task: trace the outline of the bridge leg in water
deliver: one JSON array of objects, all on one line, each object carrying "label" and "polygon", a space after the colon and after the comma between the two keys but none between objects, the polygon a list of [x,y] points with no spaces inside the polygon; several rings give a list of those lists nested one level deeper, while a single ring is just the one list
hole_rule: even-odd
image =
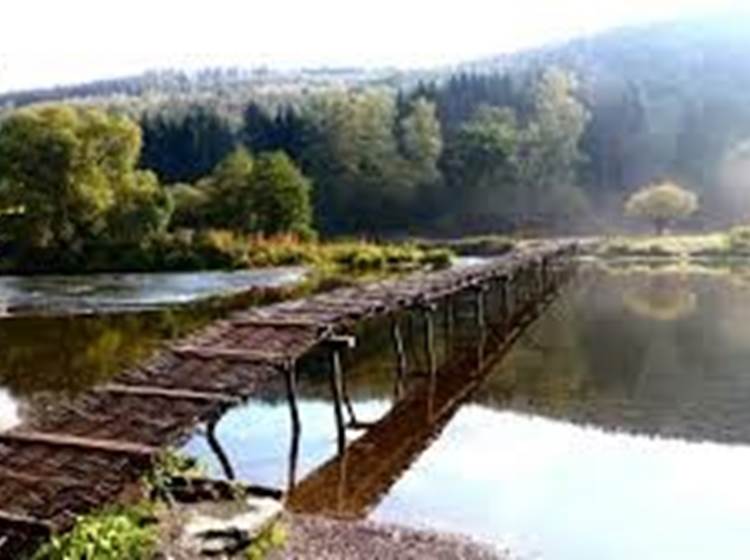
[{"label": "bridge leg in water", "polygon": [[392,324],[391,333],[394,346],[396,361],[396,374],[394,384],[394,395],[396,399],[401,398],[404,388],[404,383],[407,371],[407,357],[405,351],[403,338],[398,317],[394,317]]},{"label": "bridge leg in water", "polygon": [[475,288],[475,317],[478,330],[477,359],[477,363],[478,369],[481,369],[483,363],[486,338],[486,330],[485,303],[487,287],[484,285],[480,285]]},{"label": "bridge leg in water", "polygon": [[301,432],[301,423],[297,401],[297,388],[296,384],[297,378],[295,362],[283,366],[287,395],[290,411],[292,432],[291,436],[289,457],[288,480],[288,491],[293,490],[296,485],[296,475],[299,452],[299,448]]},{"label": "bridge leg in water", "polygon": [[449,353],[450,355],[453,341],[454,323],[454,304],[452,296],[448,296],[444,302],[444,316],[445,350],[446,357]]},{"label": "bridge leg in water", "polygon": [[500,280],[500,331],[504,339],[507,335],[510,321],[510,310],[509,291],[508,286],[509,282],[507,277],[502,277]]},{"label": "bridge leg in water", "polygon": [[425,349],[429,378],[428,415],[431,418],[433,414],[434,396],[436,388],[437,376],[437,360],[434,342],[434,325],[433,316],[435,309],[435,304],[424,304],[422,307],[425,329]]},{"label": "bridge leg in water", "polygon": [[332,394],[334,401],[334,410],[337,434],[337,446],[339,455],[343,455],[346,447],[346,427],[344,419],[343,406],[343,372],[341,362],[341,350],[353,348],[355,344],[355,339],[351,336],[336,336],[326,341],[331,351],[330,378],[330,382]]},{"label": "bridge leg in water", "polygon": [[212,451],[216,456],[228,481],[232,481],[235,480],[235,474],[228,456],[222,447],[215,433],[216,427],[221,416],[217,414],[208,421],[207,426],[207,431],[206,435],[208,444]]}]

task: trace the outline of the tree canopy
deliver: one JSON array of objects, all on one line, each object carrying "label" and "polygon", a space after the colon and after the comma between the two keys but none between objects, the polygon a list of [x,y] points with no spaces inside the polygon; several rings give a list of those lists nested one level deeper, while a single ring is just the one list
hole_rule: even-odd
[{"label": "tree canopy", "polygon": [[682,188],[677,183],[665,182],[643,188],[629,197],[625,207],[627,215],[646,219],[652,223],[657,233],[662,234],[666,227],[680,219],[688,217],[698,209],[698,199],[695,194]]},{"label": "tree canopy", "polygon": [[15,231],[13,237],[20,246],[36,249],[79,251],[83,244],[96,240],[133,241],[163,229],[168,221],[171,208],[169,199],[152,173],[136,169],[141,143],[140,131],[137,125],[125,117],[106,113],[98,109],[66,106],[44,106],[21,110],[5,119],[0,126],[0,206],[16,209],[14,220],[1,222]]}]

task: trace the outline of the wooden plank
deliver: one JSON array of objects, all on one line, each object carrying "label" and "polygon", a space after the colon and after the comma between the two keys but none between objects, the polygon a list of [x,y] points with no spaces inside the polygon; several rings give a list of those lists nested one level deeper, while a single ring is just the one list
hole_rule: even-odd
[{"label": "wooden plank", "polygon": [[333,336],[322,342],[329,347],[336,350],[343,349],[352,349],[356,347],[356,337],[352,335],[336,335],[338,336]]},{"label": "wooden plank", "polygon": [[171,351],[179,356],[204,360],[223,360],[237,362],[260,363],[266,363],[274,365],[286,363],[291,361],[291,357],[281,354],[250,350],[191,346],[182,346],[179,345],[170,347]]},{"label": "wooden plank", "polygon": [[158,448],[138,443],[125,441],[81,437],[67,434],[29,431],[11,431],[0,434],[0,443],[46,445],[52,447],[65,447],[106,452],[152,458],[160,452]]},{"label": "wooden plank", "polygon": [[53,475],[55,476],[37,475],[24,472],[20,472],[2,467],[0,467],[0,479],[13,480],[20,482],[34,484],[55,484],[65,486],[86,486],[88,483],[82,480],[66,476]]},{"label": "wooden plank", "polygon": [[235,327],[282,328],[292,328],[307,329],[319,331],[328,328],[327,324],[307,319],[300,318],[276,316],[277,317],[252,317],[232,320],[230,324]]},{"label": "wooden plank", "polygon": [[47,535],[51,534],[55,527],[48,521],[18,514],[12,513],[4,510],[0,510],[0,527],[4,526],[19,530],[20,532],[27,533]]},{"label": "wooden plank", "polygon": [[238,404],[242,402],[241,398],[223,393],[186,390],[144,385],[109,384],[93,389],[98,392],[145,397],[149,397],[204,402],[215,402],[225,404]]}]

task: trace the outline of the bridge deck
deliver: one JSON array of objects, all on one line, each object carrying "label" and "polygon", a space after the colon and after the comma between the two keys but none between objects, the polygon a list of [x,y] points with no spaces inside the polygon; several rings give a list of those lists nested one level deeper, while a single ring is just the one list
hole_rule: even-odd
[{"label": "bridge deck", "polygon": [[517,272],[545,260],[565,259],[577,249],[574,242],[548,242],[470,267],[416,273],[404,278],[339,289],[302,299],[237,312],[154,354],[153,358],[116,376],[111,383],[91,390],[70,401],[48,403],[35,412],[32,419],[0,437],[0,558],[11,557],[27,538],[69,528],[76,516],[116,500],[147,470],[158,450],[181,443],[199,423],[218,416],[235,403],[255,393],[260,386],[323,341],[365,319],[422,305]]}]

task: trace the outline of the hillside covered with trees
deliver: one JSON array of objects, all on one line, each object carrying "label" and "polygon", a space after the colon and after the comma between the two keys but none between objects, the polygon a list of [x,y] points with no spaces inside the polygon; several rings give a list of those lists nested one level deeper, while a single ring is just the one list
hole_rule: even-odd
[{"label": "hillside covered with trees", "polygon": [[[454,235],[495,232],[576,233],[630,225],[621,215],[625,199],[644,184],[673,181],[697,194],[701,207],[686,223],[686,227],[715,227],[746,218],[749,213],[750,117],[750,38],[731,17],[675,22],[620,30],[541,49],[427,72],[336,70],[293,72],[216,70],[193,74],[169,72],[45,91],[0,95],[3,112],[0,123],[0,242],[33,243],[46,250],[102,243],[141,244],[156,234],[230,230],[246,235],[365,235],[369,236]],[[65,154],[59,161],[49,153],[51,146]],[[102,112],[70,108],[95,106]],[[109,153],[115,143],[121,152]]]}]

